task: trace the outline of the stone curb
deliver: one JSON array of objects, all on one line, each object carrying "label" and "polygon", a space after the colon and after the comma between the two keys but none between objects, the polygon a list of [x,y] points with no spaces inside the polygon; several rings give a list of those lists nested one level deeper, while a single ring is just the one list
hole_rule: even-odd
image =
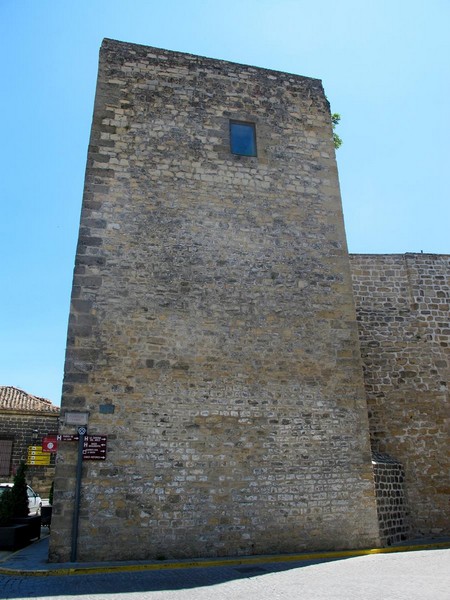
[{"label": "stone curb", "polygon": [[450,549],[450,541],[444,542],[371,549],[320,552],[284,555],[268,555],[253,557],[212,559],[185,560],[187,561],[134,564],[103,565],[40,569],[17,569],[0,567],[0,575],[23,576],[53,576],[99,574],[122,572],[131,572],[214,567],[233,566],[256,564],[276,563],[345,558],[372,555],[438,549]]}]

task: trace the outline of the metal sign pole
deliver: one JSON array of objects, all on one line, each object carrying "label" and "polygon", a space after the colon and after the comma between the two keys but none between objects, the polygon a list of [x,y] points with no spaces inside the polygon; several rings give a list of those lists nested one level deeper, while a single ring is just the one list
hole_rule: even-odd
[{"label": "metal sign pole", "polygon": [[80,503],[82,468],[83,453],[84,441],[87,431],[86,427],[78,427],[78,433],[79,437],[78,442],[78,456],[77,461],[76,482],[72,528],[71,562],[75,562],[77,557],[78,527]]}]

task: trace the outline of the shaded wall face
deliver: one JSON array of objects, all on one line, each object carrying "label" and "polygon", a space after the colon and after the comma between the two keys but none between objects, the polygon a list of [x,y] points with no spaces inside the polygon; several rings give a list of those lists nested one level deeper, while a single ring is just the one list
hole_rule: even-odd
[{"label": "shaded wall face", "polygon": [[443,255],[408,254],[404,255],[351,255],[351,264],[364,368],[372,443],[375,451],[388,453],[404,465],[405,473],[405,486],[411,517],[412,535],[448,533],[450,525],[448,475],[450,468],[448,455],[449,407],[448,385],[449,375],[449,321],[450,257]]},{"label": "shaded wall face", "polygon": [[[328,104],[317,80],[108,41],[102,52],[74,281],[67,354],[63,409],[89,409],[89,432],[108,435],[108,456],[106,462],[85,464],[79,556],[101,558],[245,554],[368,544],[378,536],[359,351]],[[257,157],[230,153],[230,120],[255,124]],[[65,557],[71,504],[58,508],[52,529],[53,557]],[[62,451],[57,480],[60,492],[69,497],[74,484],[74,450],[67,447]],[[116,541],[114,548],[104,542],[113,536]]]},{"label": "shaded wall face", "polygon": [[404,471],[401,465],[386,455],[375,454],[372,461],[373,465],[376,498],[377,502],[377,509],[380,531],[380,540],[383,546],[388,546],[399,543],[408,539],[411,535],[410,528],[409,512],[405,495],[404,482]]}]

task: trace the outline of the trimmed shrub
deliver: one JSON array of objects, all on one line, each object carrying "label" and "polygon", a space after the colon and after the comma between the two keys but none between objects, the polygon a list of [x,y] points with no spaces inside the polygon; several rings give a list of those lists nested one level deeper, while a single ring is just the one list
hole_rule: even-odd
[{"label": "trimmed shrub", "polygon": [[29,512],[27,486],[25,474],[27,468],[26,464],[22,461],[19,466],[14,479],[12,491],[14,510],[13,517],[24,517],[28,516]]},{"label": "trimmed shrub", "polygon": [[0,496],[0,526],[4,526],[10,524],[12,520],[14,512],[14,508],[12,492],[11,488],[5,488],[2,492]]}]

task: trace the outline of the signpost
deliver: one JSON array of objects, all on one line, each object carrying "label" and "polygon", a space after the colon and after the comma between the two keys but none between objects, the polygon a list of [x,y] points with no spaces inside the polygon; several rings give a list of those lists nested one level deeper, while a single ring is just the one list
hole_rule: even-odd
[{"label": "signpost", "polygon": [[[84,460],[105,460],[107,451],[107,436],[95,435],[88,435],[84,435],[82,458]],[[60,434],[56,436],[56,443],[63,442],[79,441],[80,437],[78,434],[66,434],[64,435]]]},{"label": "signpost", "polygon": [[87,436],[87,426],[78,426],[78,434],[58,434],[55,439],[56,444],[60,442],[78,442],[78,454],[76,476],[76,483],[72,529],[71,562],[75,562],[77,557],[78,527],[80,504],[81,489],[82,465],[82,460],[105,460],[107,448],[107,436],[92,435]]},{"label": "signpost", "polygon": [[74,504],[74,509],[72,527],[71,561],[76,562],[77,552],[78,530],[81,487],[82,465],[82,456],[85,436],[87,432],[87,428],[81,425],[78,429],[78,454],[76,476],[76,484]]}]

